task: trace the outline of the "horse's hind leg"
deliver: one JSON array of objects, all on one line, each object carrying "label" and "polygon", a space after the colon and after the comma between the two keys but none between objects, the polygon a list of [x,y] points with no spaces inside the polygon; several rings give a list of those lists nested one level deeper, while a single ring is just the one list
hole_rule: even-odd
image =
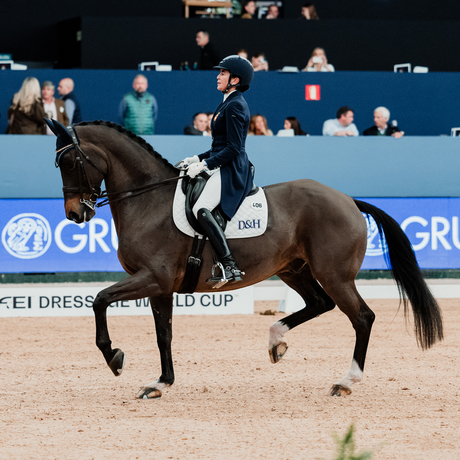
[{"label": "horse's hind leg", "polygon": [[309,267],[305,265],[298,272],[285,272],[277,274],[287,285],[293,289],[305,300],[306,306],[302,309],[276,322],[270,327],[269,344],[269,354],[272,363],[277,363],[284,355],[288,348],[286,343],[282,339],[285,333],[299,325],[328,311],[332,310],[335,306],[334,302],[312,276]]},{"label": "horse's hind leg", "polygon": [[174,372],[171,348],[172,336],[172,322],[173,300],[171,295],[166,297],[151,297],[150,302],[154,318],[157,337],[157,342],[160,353],[161,365],[162,373],[160,377],[157,381],[144,385],[137,394],[137,398],[142,399],[154,399],[160,397],[164,388],[173,384],[174,380]]}]

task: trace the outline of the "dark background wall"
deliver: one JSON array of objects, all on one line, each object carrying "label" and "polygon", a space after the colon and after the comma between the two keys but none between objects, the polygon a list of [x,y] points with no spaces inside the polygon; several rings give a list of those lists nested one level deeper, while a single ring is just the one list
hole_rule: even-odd
[{"label": "dark background wall", "polygon": [[274,21],[262,20],[258,21],[215,19],[199,19],[191,20],[163,18],[107,18],[83,17],[81,26],[82,36],[81,62],[83,68],[115,68],[119,69],[136,68],[138,63],[145,61],[158,61],[164,64],[171,64],[176,70],[184,59],[192,63],[199,60],[199,49],[195,41],[195,33],[202,28],[208,29],[212,41],[222,57],[235,53],[241,48],[246,48],[250,55],[260,51],[265,52],[271,69],[276,70],[286,65],[305,67],[313,49],[319,45],[326,49],[328,60],[338,70],[383,70],[392,71],[394,64],[410,62],[414,65],[428,66],[431,71],[460,71],[460,60],[456,59],[460,52],[459,23],[451,21],[423,21],[334,19],[317,21],[304,21],[293,19]]},{"label": "dark background wall", "polygon": [[[21,2],[11,2],[2,11],[2,26],[0,30],[0,53],[12,53],[15,61],[28,63],[32,66],[49,66],[62,67],[62,61],[68,67],[115,68],[131,68],[142,60],[158,59],[177,68],[181,60],[192,57],[196,49],[194,34],[201,27],[209,29],[219,50],[225,55],[241,46],[247,47],[251,53],[260,49],[266,51],[273,69],[288,65],[304,66],[314,46],[324,46],[333,64],[340,70],[389,70],[394,63],[411,62],[416,65],[428,65],[432,71],[460,71],[460,63],[457,59],[460,43],[459,37],[460,1],[448,0],[426,4],[415,0],[319,0],[315,2],[321,21],[302,21],[298,18],[303,0],[285,0],[282,13],[285,19],[274,21],[244,21],[237,19],[183,19],[183,7],[180,0],[133,0],[128,3],[105,0],[80,0],[76,2],[49,1],[45,4],[26,0]],[[82,18],[82,41],[77,44],[76,33],[67,36],[59,34],[59,23],[74,18]],[[72,59],[63,61],[66,52]],[[140,54],[150,56],[141,59]]]}]

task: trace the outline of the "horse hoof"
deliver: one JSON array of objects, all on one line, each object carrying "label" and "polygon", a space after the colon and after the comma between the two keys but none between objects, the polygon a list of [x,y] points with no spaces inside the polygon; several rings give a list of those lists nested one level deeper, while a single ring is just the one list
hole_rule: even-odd
[{"label": "horse hoof", "polygon": [[275,345],[269,350],[269,354],[271,362],[274,364],[278,362],[285,354],[288,349],[287,343],[283,342],[281,342],[276,345]]},{"label": "horse hoof", "polygon": [[123,370],[125,362],[126,357],[124,352],[117,348],[118,349],[112,350],[114,351],[114,355],[108,365],[114,374],[116,376],[120,376]]},{"label": "horse hoof", "polygon": [[336,385],[333,385],[330,391],[330,395],[333,396],[339,396],[337,397],[343,396],[347,396],[351,394],[352,390],[348,387],[338,384],[334,384]]},{"label": "horse hoof", "polygon": [[147,400],[148,399],[156,399],[161,398],[162,394],[160,390],[156,388],[142,388],[138,393],[136,397],[139,399]]}]

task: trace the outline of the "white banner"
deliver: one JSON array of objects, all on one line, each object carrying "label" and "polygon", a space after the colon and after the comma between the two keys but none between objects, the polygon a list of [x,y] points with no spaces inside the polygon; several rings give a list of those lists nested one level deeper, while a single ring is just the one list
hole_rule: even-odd
[{"label": "white banner", "polygon": [[[35,317],[72,316],[90,316],[94,314],[92,308],[93,302],[96,296],[104,287],[73,286],[59,287],[39,286],[41,287],[0,287],[0,317]],[[233,291],[187,294],[174,294],[173,301],[173,315],[228,314],[254,314],[254,287],[248,287]],[[145,299],[120,301],[110,305],[107,312],[108,315],[152,315],[149,299]]]}]

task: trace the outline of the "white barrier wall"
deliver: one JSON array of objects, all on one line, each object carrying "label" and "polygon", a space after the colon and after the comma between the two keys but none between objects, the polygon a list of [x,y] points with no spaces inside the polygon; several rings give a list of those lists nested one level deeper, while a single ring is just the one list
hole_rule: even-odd
[{"label": "white barrier wall", "polygon": [[[59,287],[42,286],[38,287],[0,287],[0,317],[37,317],[76,316],[93,316],[92,304],[96,296],[104,287],[100,286],[93,287],[81,286],[65,286]],[[181,294],[174,294],[173,303],[173,315],[193,315],[252,314],[254,310],[254,287],[249,287],[233,291],[218,291],[211,293]],[[122,301],[111,304],[108,309],[108,315],[152,315],[149,299]]]}]

